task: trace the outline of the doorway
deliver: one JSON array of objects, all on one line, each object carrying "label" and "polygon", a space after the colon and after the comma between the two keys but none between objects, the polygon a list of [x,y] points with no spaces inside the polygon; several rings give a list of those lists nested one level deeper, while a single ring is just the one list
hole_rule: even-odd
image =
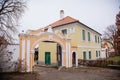
[{"label": "doorway", "polygon": [[45,52],[45,63],[46,65],[50,65],[51,63],[51,57],[50,52]]},{"label": "doorway", "polygon": [[72,54],[72,65],[75,66],[76,66],[76,53],[74,51]]}]

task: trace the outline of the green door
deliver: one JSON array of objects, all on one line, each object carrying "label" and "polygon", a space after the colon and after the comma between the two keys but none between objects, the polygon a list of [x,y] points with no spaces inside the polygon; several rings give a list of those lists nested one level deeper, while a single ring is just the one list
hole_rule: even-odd
[{"label": "green door", "polygon": [[50,52],[45,52],[45,64],[49,65],[50,63],[51,65],[51,61]]},{"label": "green door", "polygon": [[83,52],[83,60],[86,60],[86,52]]}]

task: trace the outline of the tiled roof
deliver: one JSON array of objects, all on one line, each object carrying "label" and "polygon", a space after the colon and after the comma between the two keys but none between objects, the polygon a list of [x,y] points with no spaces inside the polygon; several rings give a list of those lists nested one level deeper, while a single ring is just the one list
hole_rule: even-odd
[{"label": "tiled roof", "polygon": [[78,21],[78,20],[75,19],[69,16],[66,16],[66,17],[55,22],[51,24],[50,24],[44,28],[46,29],[50,26],[53,28],[58,26],[67,24]]},{"label": "tiled roof", "polygon": [[52,28],[59,27],[59,26],[68,24],[72,23],[77,22],[92,30],[101,35],[100,33],[93,29],[82,23],[80,21],[69,16],[66,16],[66,17],[57,21],[53,23],[48,25],[49,26],[44,27],[44,29],[48,29],[50,25],[51,27]]}]

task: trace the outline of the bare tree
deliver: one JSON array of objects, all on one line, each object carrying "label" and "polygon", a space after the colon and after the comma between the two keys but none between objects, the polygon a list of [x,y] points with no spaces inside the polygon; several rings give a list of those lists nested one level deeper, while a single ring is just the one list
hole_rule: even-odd
[{"label": "bare tree", "polygon": [[104,30],[103,39],[112,45],[116,53],[117,51],[115,42],[116,38],[117,28],[115,25],[111,25],[107,27],[106,30],[105,32]]},{"label": "bare tree", "polygon": [[104,30],[103,39],[108,39],[112,41],[110,42],[108,42],[112,45],[114,45],[113,41],[114,43],[114,38],[117,31],[117,29],[115,25],[111,25],[107,27],[106,30],[105,32]]},{"label": "bare tree", "polygon": [[[18,23],[20,22],[18,22],[21,17],[23,14],[26,7],[26,1],[24,0],[0,0],[0,59],[4,58],[3,57],[3,55],[8,55],[6,50],[5,49],[10,42],[11,44],[14,40],[14,37],[17,32],[17,27],[19,26]],[[8,59],[11,59],[10,56],[7,56],[8,63],[10,60]],[[4,66],[1,64],[5,62],[0,60],[0,64],[1,62],[0,66]]]},{"label": "bare tree", "polygon": [[13,37],[12,35],[16,33],[17,31],[18,21],[19,19],[22,15],[26,6],[25,5],[26,2],[22,0],[0,0],[0,36],[3,37],[4,37],[4,39],[10,43],[12,42],[14,38]]}]

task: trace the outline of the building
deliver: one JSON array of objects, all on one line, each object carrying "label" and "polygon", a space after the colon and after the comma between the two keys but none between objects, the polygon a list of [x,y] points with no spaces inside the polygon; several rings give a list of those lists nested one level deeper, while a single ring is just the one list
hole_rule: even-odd
[{"label": "building", "polygon": [[[23,60],[24,60],[24,70],[27,71],[32,71],[32,67],[33,67],[35,62],[38,61],[39,64],[46,65],[54,65],[63,66],[67,67],[78,66],[78,61],[79,59],[88,60],[95,60],[100,58],[101,50],[101,34],[86,25],[75,19],[69,16],[64,17],[64,12],[65,11],[61,10],[60,15],[60,20],[57,21],[41,29],[35,30],[29,30],[25,33],[23,33],[19,34],[20,44],[20,59]],[[21,65],[21,60],[20,63]]]},{"label": "building", "polygon": [[102,41],[102,48],[101,55],[101,59],[105,59],[109,57],[111,57],[115,55],[115,51],[112,45],[113,44],[108,43],[112,41],[109,39],[105,39],[103,40]]}]

